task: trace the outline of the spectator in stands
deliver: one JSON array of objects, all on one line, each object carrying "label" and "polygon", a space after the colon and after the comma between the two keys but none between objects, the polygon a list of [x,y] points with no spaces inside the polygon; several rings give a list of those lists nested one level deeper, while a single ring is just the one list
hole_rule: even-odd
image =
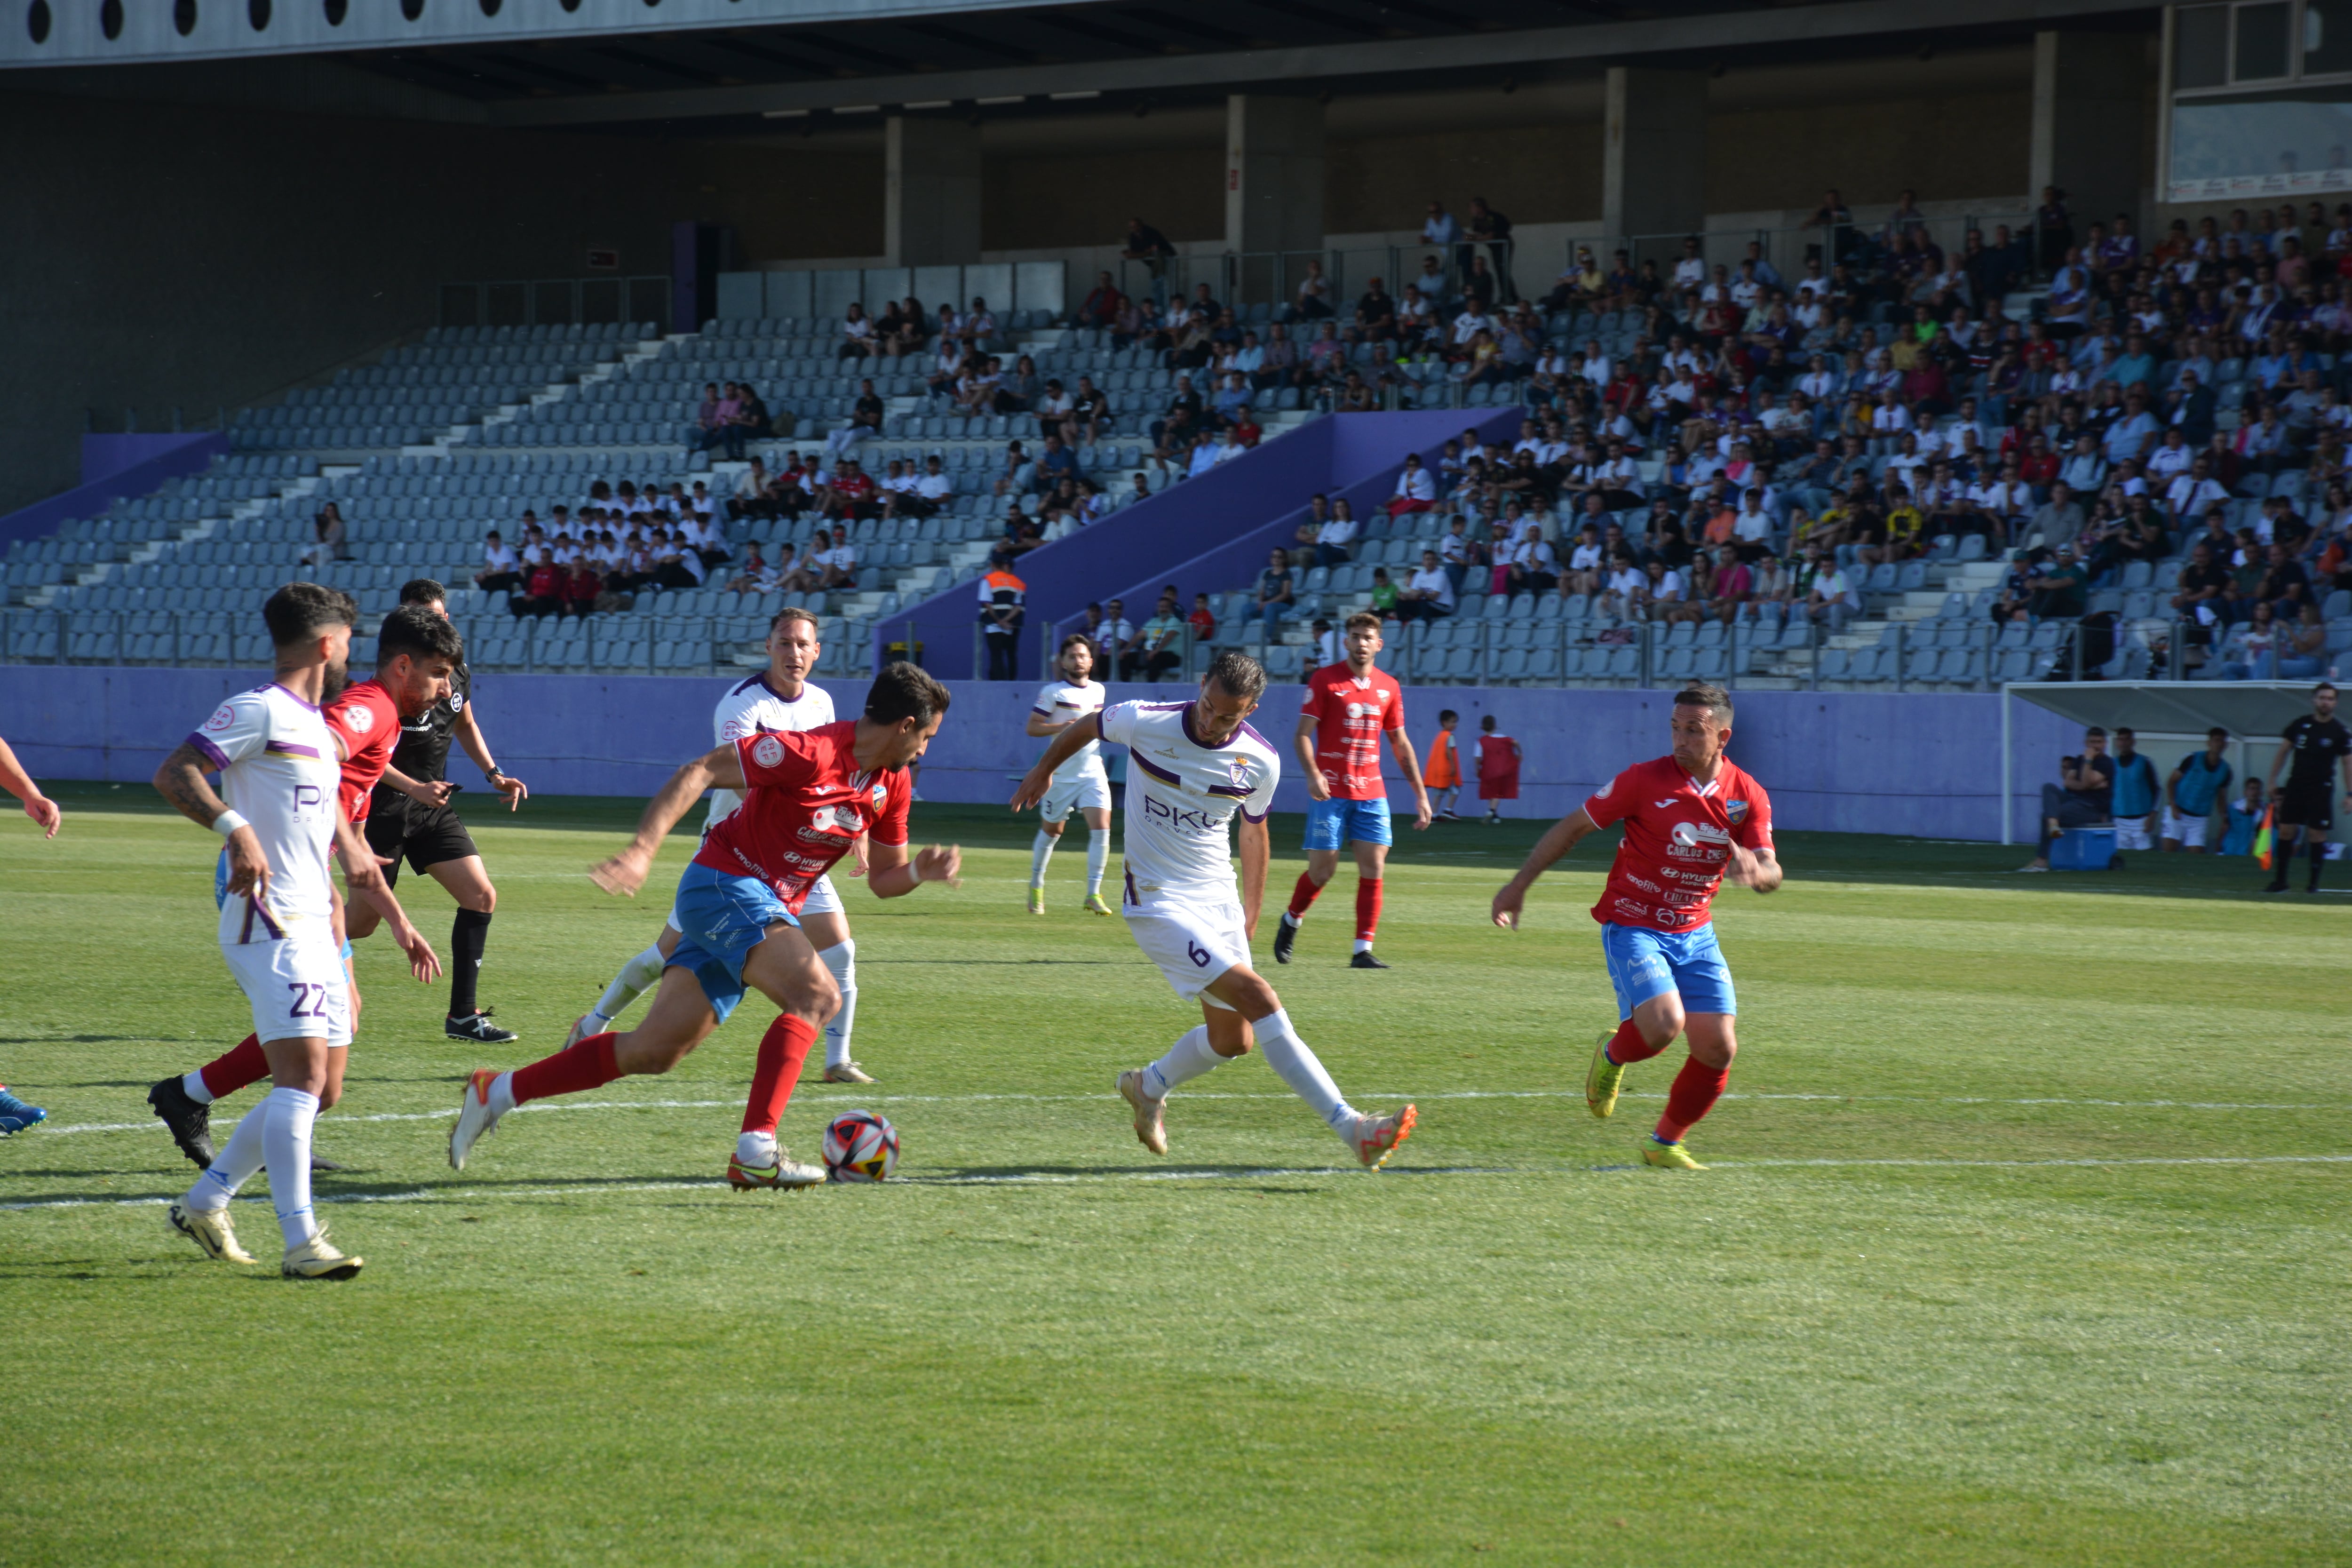
[{"label": "spectator in stands", "polygon": [[1329,503],[1328,519],[1316,526],[1312,542],[1316,564],[1328,567],[1345,563],[1353,559],[1353,549],[1359,531],[1359,524],[1353,517],[1350,504],[1344,497]]},{"label": "spectator in stands", "polygon": [[1146,223],[1138,216],[1129,219],[1125,245],[1120,253],[1123,258],[1144,261],[1150,274],[1152,296],[1156,304],[1164,308],[1168,300],[1167,267],[1169,259],[1176,254],[1175,247],[1158,230]]},{"label": "spectator in stands", "polygon": [[346,557],[347,528],[337,503],[330,500],[314,517],[314,541],[300,557],[302,564],[315,569]]},{"label": "spectator in stands", "polygon": [[1843,631],[1848,622],[1864,609],[1860,588],[1847,570],[1815,549],[1808,558],[1810,583],[1803,607],[1807,618],[1817,626],[1826,626],[1832,636]]},{"label": "spectator in stands", "polygon": [[1284,315],[1286,321],[1311,321],[1330,319],[1335,313],[1331,301],[1332,287],[1319,258],[1310,258],[1307,263],[1305,275],[1296,292],[1296,301]]},{"label": "spectator in stands", "polygon": [[525,577],[523,593],[510,599],[509,609],[518,619],[526,615],[540,617],[561,614],[565,576],[556,563],[551,547],[542,547]]},{"label": "spectator in stands", "polygon": [[594,611],[599,595],[604,592],[603,575],[591,557],[583,552],[576,558],[565,578],[561,613],[583,619]]},{"label": "spectator in stands", "polygon": [[854,588],[859,558],[845,528],[836,525],[829,531],[827,548],[817,552],[813,563],[816,570],[816,588],[821,591],[849,590]]},{"label": "spectator in stands", "polygon": [[1268,565],[1259,575],[1248,616],[1255,616],[1262,621],[1264,640],[1270,642],[1279,640],[1281,620],[1295,607],[1296,596],[1289,558],[1284,551],[1276,548],[1271,553]]},{"label": "spectator in stands", "polygon": [[1203,420],[1203,404],[1189,375],[1178,375],[1164,417],[1151,424],[1149,430],[1154,443],[1154,455],[1165,462],[1189,451]]},{"label": "spectator in stands", "polygon": [[1506,303],[1517,300],[1511,272],[1511,220],[1490,206],[1485,198],[1474,196],[1470,203],[1470,232],[1473,241],[1484,247],[1486,255],[1476,259],[1488,262],[1494,278],[1499,282],[1499,293],[1493,297]]},{"label": "spectator in stands", "polygon": [[2029,604],[2030,612],[2038,619],[2079,617],[2087,610],[2088,574],[2077,560],[2072,542],[2060,544],[2053,552],[2052,560],[2038,574],[2028,578],[2025,584],[2033,595]]},{"label": "spectator in stands", "polygon": [[1094,384],[1089,375],[1081,374],[1060,429],[1066,444],[1094,446],[1099,441],[1105,426],[1114,417],[1114,409],[1107,394]]},{"label": "spectator in stands", "polygon": [[1422,551],[1420,564],[1397,594],[1398,618],[1404,620],[1442,618],[1453,615],[1456,603],[1454,586],[1434,548]]},{"label": "spectator in stands", "polygon": [[1218,624],[1211,606],[1209,594],[1196,593],[1192,610],[1186,619],[1195,647],[1205,647],[1213,643],[1216,634]]},{"label": "spectator in stands", "polygon": [[998,335],[999,323],[983,297],[975,296],[971,302],[971,308],[959,323],[959,332],[974,351],[985,349]]},{"label": "spectator in stands", "polygon": [[1120,669],[1123,679],[1132,681],[1139,675],[1148,682],[1156,683],[1164,672],[1181,667],[1186,622],[1179,613],[1179,601],[1171,592],[1160,597],[1154,616],[1143,626],[1131,648],[1121,657]]},{"label": "spectator in stands", "polygon": [[899,489],[883,497],[882,514],[885,518],[900,517],[926,518],[936,514],[952,496],[952,483],[943,468],[940,455],[935,452],[926,458],[920,475],[910,474]]},{"label": "spectator in stands", "polygon": [[1076,323],[1082,328],[1109,328],[1116,322],[1121,310],[1127,303],[1127,298],[1116,286],[1112,274],[1106,270],[1098,273],[1097,283],[1082,301],[1076,317]]},{"label": "spectator in stands", "polygon": [[505,544],[499,531],[491,530],[486,540],[483,567],[472,575],[476,587],[488,593],[510,592],[520,584],[522,577],[520,564],[513,550]]},{"label": "spectator in stands", "polygon": [[1130,650],[1138,634],[1135,625],[1123,615],[1123,600],[1112,598],[1106,606],[1096,607],[1098,616],[1087,631],[1102,655],[1101,666],[1106,672],[1117,668],[1120,656]]},{"label": "spectator in stands", "polygon": [[856,458],[845,457],[835,461],[814,497],[819,515],[835,521],[852,521],[878,516],[880,509],[878,487]]},{"label": "spectator in stands", "polygon": [[868,357],[875,353],[875,324],[866,315],[862,303],[853,302],[848,305],[841,329],[841,337],[836,354],[837,361]]},{"label": "spectator in stands", "polygon": [[1406,457],[1387,507],[1390,515],[1394,518],[1433,510],[1437,501],[1435,481],[1424,467],[1419,453],[1410,453]]},{"label": "spectator in stands", "polygon": [[2031,872],[2047,872],[2049,847],[2063,832],[2077,827],[2104,825],[2111,820],[2116,769],[2115,760],[2107,755],[2107,735],[2104,728],[2094,726],[2086,731],[2083,753],[2061,758],[2061,784],[2042,785],[2042,830],[2033,859],[2021,869]]},{"label": "spectator in stands", "polygon": [[1010,561],[1000,553],[990,557],[989,568],[979,583],[980,618],[986,649],[986,680],[1010,680],[1017,678],[1019,637],[1025,623],[1025,583],[1012,570]]},{"label": "spectator in stands", "polygon": [[2326,667],[2326,629],[2319,605],[2305,600],[2299,605],[2294,622],[2283,627],[2278,635],[2274,679],[2313,679],[2322,675]]},{"label": "spectator in stands", "polygon": [[736,406],[730,414],[722,436],[729,460],[742,460],[749,439],[768,435],[771,417],[768,408],[750,383],[738,384]]}]

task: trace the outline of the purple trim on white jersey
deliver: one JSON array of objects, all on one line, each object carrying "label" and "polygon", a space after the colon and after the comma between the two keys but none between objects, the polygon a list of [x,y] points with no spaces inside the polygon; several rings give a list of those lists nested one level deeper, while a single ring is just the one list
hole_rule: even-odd
[{"label": "purple trim on white jersey", "polygon": [[1181,785],[1182,781],[1178,773],[1157,765],[1130,750],[1130,760],[1149,774],[1165,783]]},{"label": "purple trim on white jersey", "polygon": [[281,683],[273,681],[255,689],[257,692],[265,691],[273,688],[284,693],[290,699],[308,710],[314,712],[320,711],[320,707],[301,698]]},{"label": "purple trim on white jersey", "polygon": [[1197,747],[1209,751],[1222,750],[1232,745],[1248,728],[1244,721],[1223,742],[1211,743],[1201,739],[1194,730],[1192,720],[1193,704],[1188,702],[1180,705],[1182,709],[1181,727],[1186,739]]},{"label": "purple trim on white jersey", "polygon": [[1267,814],[1250,814],[1244,807],[1240,814],[1244,819],[1253,824],[1259,824],[1265,822]]},{"label": "purple trim on white jersey", "polygon": [[201,733],[191,731],[185,742],[197,750],[210,764],[210,771],[216,771],[228,765],[229,760],[215,745]]},{"label": "purple trim on white jersey", "polygon": [[274,740],[266,742],[266,752],[296,755],[321,761],[321,754],[317,749],[297,743]]}]

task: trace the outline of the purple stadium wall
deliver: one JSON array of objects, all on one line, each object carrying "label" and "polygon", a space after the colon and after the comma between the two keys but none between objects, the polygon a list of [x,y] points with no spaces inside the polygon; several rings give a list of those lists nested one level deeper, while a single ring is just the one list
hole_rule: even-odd
[{"label": "purple stadium wall", "polygon": [[[1999,838],[2000,697],[1985,695],[1741,692],[1732,755],[1770,791],[1781,826],[1984,840]],[[500,761],[541,793],[643,797],[709,742],[709,708],[727,683],[715,679],[483,674],[475,686],[483,724]],[[37,777],[108,780],[140,784],[223,696],[256,683],[253,671],[82,667],[0,666],[0,730]],[[1665,752],[1665,692],[1548,689],[1407,688],[1408,732],[1425,755],[1440,708],[1457,710],[1466,737],[1489,712],[1525,749],[1518,816],[1559,816],[1627,763]],[[1034,688],[1020,683],[953,682],[955,703],[924,767],[923,794],[935,802],[1002,803],[1039,747],[1020,732]],[[2031,829],[2044,770],[2079,737],[2057,717],[2021,702],[2013,712],[2018,774],[2011,784],[2014,829]],[[1258,728],[1279,742],[1289,734],[1301,689],[1279,685],[1267,691]],[[826,680],[843,711],[855,711],[865,683]],[[1286,812],[1304,809],[1304,786],[1286,776],[1276,805]],[[1114,686],[1114,699],[1173,694],[1179,687]]]},{"label": "purple stadium wall", "polygon": [[86,436],[81,439],[83,484],[0,518],[0,547],[16,540],[52,536],[67,520],[93,516],[121,499],[146,494],[169,479],[199,472],[209,467],[215,457],[229,453],[226,436],[216,432],[159,435]]},{"label": "purple stadium wall", "polygon": [[[1019,641],[1021,681],[1038,680],[1043,625],[1076,624],[1088,603],[1124,596],[1129,618],[1139,623],[1150,614],[1150,595],[1172,579],[1187,594],[1231,590],[1253,580],[1273,542],[1288,540],[1314,492],[1348,496],[1359,517],[1388,497],[1408,451],[1432,457],[1467,425],[1516,434],[1517,412],[1509,410],[1478,416],[1453,411],[1333,416],[1315,420],[1241,458],[1115,513],[1099,523],[1026,554],[1015,568],[1027,585],[1027,628]],[[913,628],[929,670],[944,679],[973,679],[977,588],[966,584],[897,613],[877,626],[877,646],[900,640]]]}]

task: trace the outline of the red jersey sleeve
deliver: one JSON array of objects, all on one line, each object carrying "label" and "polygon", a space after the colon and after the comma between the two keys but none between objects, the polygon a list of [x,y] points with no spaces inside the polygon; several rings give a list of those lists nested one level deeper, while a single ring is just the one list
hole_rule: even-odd
[{"label": "red jersey sleeve", "polygon": [[[1751,779],[1743,778],[1742,797],[1747,808],[1733,824],[1731,832],[1734,841],[1752,851],[1772,847],[1771,821],[1771,807],[1766,792]],[[1727,808],[1740,802],[1728,802]]]},{"label": "red jersey sleeve", "polygon": [[1605,827],[1622,819],[1636,806],[1641,792],[1641,781],[1635,776],[1640,770],[1638,766],[1622,772],[1586,800],[1582,809],[1596,826]]},{"label": "red jersey sleeve", "polygon": [[1382,731],[1402,730],[1405,723],[1402,687],[1393,679],[1383,678],[1383,687],[1390,694],[1390,700],[1383,704]]},{"label": "red jersey sleeve", "polygon": [[789,731],[751,734],[738,738],[734,742],[747,787],[794,788],[807,784],[817,777],[821,769],[820,741],[816,731]]},{"label": "red jersey sleeve", "polygon": [[1322,671],[1309,677],[1305,689],[1305,695],[1300,712],[1302,716],[1311,716],[1317,719],[1319,724],[1328,721],[1329,705],[1335,694],[1329,683],[1320,678]]},{"label": "red jersey sleeve", "polygon": [[871,842],[902,847],[908,842],[912,783],[907,772],[901,768],[882,775],[888,780],[887,800],[883,812],[869,825],[868,833]]}]

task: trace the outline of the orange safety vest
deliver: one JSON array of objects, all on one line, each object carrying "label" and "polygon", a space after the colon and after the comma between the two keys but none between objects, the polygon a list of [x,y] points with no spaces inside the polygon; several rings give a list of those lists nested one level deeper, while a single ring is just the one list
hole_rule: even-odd
[{"label": "orange safety vest", "polygon": [[1430,788],[1457,787],[1461,782],[1454,738],[1450,731],[1440,730],[1433,742],[1424,783]]}]

